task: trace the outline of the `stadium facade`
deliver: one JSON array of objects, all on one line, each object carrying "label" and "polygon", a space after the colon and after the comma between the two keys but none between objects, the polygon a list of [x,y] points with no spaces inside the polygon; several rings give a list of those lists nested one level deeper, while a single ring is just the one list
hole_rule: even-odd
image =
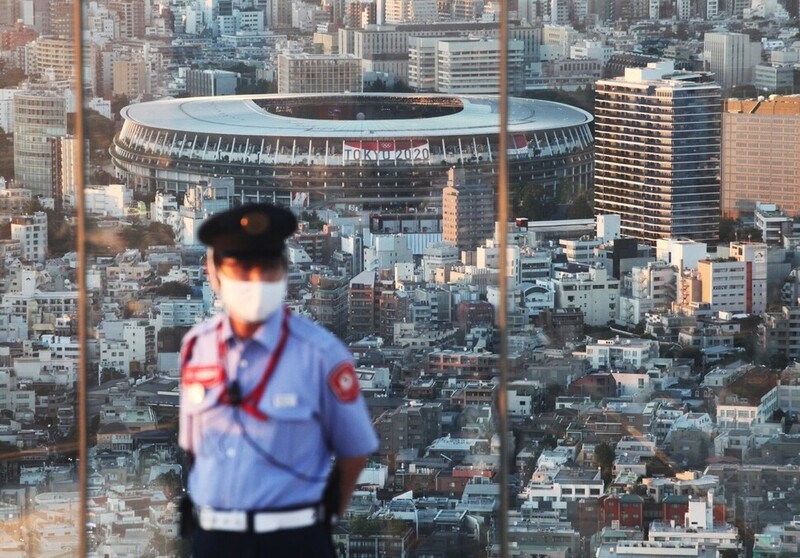
[{"label": "stadium facade", "polygon": [[[259,95],[170,99],[131,105],[123,109],[124,124],[110,149],[118,177],[136,190],[184,193],[187,188],[215,176],[233,176],[237,196],[244,200],[269,200],[285,204],[300,200],[310,204],[350,204],[370,209],[440,203],[449,167],[464,167],[469,175],[493,185],[496,181],[499,133],[498,97],[387,93],[362,94]],[[566,183],[579,189],[590,185],[593,169],[593,139],[590,128],[592,115],[577,108],[553,102],[513,98],[509,101],[509,179],[511,188],[536,188],[544,198],[555,195],[557,185]]]}]

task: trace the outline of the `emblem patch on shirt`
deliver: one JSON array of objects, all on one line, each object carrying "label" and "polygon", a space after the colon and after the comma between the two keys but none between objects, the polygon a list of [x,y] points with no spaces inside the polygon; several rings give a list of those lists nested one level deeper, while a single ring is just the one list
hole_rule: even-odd
[{"label": "emblem patch on shirt", "polygon": [[346,362],[341,364],[334,370],[329,379],[329,384],[332,390],[338,399],[345,403],[350,403],[356,400],[359,394],[359,386],[358,379],[354,370],[353,363]]},{"label": "emblem patch on shirt", "polygon": [[185,385],[196,384],[200,384],[205,388],[209,388],[223,381],[224,377],[222,369],[218,366],[186,366],[182,372],[182,380]]}]

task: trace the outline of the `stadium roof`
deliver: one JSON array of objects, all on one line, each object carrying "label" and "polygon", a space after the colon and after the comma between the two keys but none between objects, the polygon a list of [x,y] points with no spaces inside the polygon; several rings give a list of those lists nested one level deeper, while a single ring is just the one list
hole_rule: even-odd
[{"label": "stadium roof", "polygon": [[[419,94],[372,93],[364,94],[253,95],[241,96],[198,97],[162,100],[131,105],[122,109],[122,116],[130,122],[157,129],[196,133],[273,137],[277,136],[338,138],[369,137],[381,138],[418,137],[423,135],[454,136],[486,134],[496,134],[499,126],[498,101],[497,96],[463,96]],[[424,118],[356,119],[321,119],[301,118],[270,113],[254,101],[278,102],[283,99],[296,104],[299,99],[308,99],[309,106],[335,104],[337,97],[351,101],[362,96],[366,102],[379,102],[384,97],[388,103],[407,102],[409,106],[415,105],[415,100],[458,99],[464,108],[452,114]],[[592,116],[587,112],[571,106],[549,101],[511,98],[509,102],[509,132],[517,132],[566,128],[586,124],[592,121]]]}]

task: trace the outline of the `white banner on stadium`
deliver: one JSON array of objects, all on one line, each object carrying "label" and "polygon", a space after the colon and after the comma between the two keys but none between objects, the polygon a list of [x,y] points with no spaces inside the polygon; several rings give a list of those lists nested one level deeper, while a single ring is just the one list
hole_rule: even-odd
[{"label": "white banner on stadium", "polygon": [[343,145],[344,162],[355,162],[362,161],[379,163],[385,161],[408,161],[412,162],[427,161],[430,156],[429,142],[425,140],[390,140],[370,141],[344,140]]}]

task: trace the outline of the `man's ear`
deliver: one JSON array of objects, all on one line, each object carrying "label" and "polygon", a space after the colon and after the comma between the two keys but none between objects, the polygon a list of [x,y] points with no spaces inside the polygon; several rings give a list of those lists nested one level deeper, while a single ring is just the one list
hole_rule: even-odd
[{"label": "man's ear", "polygon": [[220,293],[220,284],[214,260],[213,248],[207,251],[206,262],[206,270],[208,279],[210,284],[212,288],[216,293]]}]

